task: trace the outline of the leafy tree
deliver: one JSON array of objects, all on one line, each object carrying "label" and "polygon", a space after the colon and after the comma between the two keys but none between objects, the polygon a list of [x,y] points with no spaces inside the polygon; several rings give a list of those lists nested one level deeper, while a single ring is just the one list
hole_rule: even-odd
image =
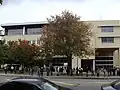
[{"label": "leafy tree", "polygon": [[36,57],[37,59],[39,56],[40,49],[39,46],[38,46],[34,44],[29,44],[27,40],[19,40],[17,41],[10,41],[9,44],[9,54],[10,52],[9,57],[9,64],[12,60],[12,64],[13,62],[19,64],[20,64],[24,66],[30,66],[34,65],[37,61]]},{"label": "leafy tree", "polygon": [[5,45],[5,40],[2,41],[1,39],[0,44],[0,63],[3,64],[7,59],[7,55],[8,47],[6,43]]},{"label": "leafy tree", "polygon": [[51,18],[48,18],[49,25],[46,27],[44,27],[42,36],[41,37],[42,44],[43,48],[43,50],[46,54],[46,56],[48,55],[52,56],[53,55],[66,55],[68,60],[68,68],[71,68],[71,65],[72,55],[77,56],[79,56],[81,58],[85,57],[89,55],[93,54],[93,51],[90,44],[91,38],[91,25],[84,22],[80,20],[80,17],[78,16],[77,15],[65,10],[59,15],[51,16]]},{"label": "leafy tree", "polygon": [[0,4],[4,3],[3,2],[3,0],[0,0]]},{"label": "leafy tree", "polygon": [[7,54],[8,60],[5,61],[5,63],[10,64],[15,64],[16,63],[15,56],[15,50],[16,50],[18,46],[18,42],[16,41],[10,41],[6,44],[8,44],[8,49]]}]

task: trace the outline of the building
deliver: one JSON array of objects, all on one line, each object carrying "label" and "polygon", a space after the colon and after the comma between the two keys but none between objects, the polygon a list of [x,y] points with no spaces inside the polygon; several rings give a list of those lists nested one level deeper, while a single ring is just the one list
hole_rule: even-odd
[{"label": "building", "polygon": [[5,31],[5,36],[4,37],[6,41],[10,41],[11,40],[15,41],[19,39],[26,40],[28,40],[30,44],[31,43],[37,43],[35,44],[39,43],[38,44],[40,43],[39,40],[38,40],[41,34],[41,30],[43,26],[47,24],[47,22],[36,22],[32,23],[14,23],[6,24],[2,24],[1,27],[3,27]]},{"label": "building", "polygon": [[[95,50],[96,55],[86,58],[80,59],[76,57],[73,56],[72,62],[72,66],[73,68],[78,66],[79,67],[84,67],[89,66],[91,68],[95,69],[97,67],[105,67],[109,68],[119,66],[120,68],[120,21],[118,20],[101,20],[97,21],[84,21],[87,23],[91,23],[92,25],[92,30],[93,34],[91,40],[91,44],[92,46]],[[27,40],[31,43],[35,43],[38,44],[40,43],[39,40],[38,40],[41,34],[41,31],[40,31],[44,25],[48,24],[48,22],[36,22],[32,23],[18,23],[8,24],[4,24],[0,25],[5,29],[5,34],[4,38],[6,41],[13,40],[23,39]],[[56,65],[62,65],[67,63],[67,61],[65,57],[58,58],[57,56],[57,62],[55,58],[53,62]]]},{"label": "building", "polygon": [[1,40],[5,39],[3,38],[4,36],[4,32],[3,28],[0,28],[0,40]]}]

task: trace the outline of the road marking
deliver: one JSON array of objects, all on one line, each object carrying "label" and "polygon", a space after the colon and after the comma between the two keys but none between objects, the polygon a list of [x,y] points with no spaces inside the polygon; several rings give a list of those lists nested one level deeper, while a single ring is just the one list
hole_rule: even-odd
[{"label": "road marking", "polygon": [[89,83],[93,84],[94,83],[99,83],[97,84],[102,83],[100,84],[104,83],[102,84],[107,83],[109,82],[80,82],[83,83]]},{"label": "road marking", "polygon": [[81,84],[74,84],[62,82],[56,81],[52,81],[52,82],[64,85],[69,86],[79,86]]}]

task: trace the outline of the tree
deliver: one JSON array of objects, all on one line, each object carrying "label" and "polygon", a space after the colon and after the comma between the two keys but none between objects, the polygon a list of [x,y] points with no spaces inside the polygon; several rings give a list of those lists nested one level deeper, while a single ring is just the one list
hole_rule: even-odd
[{"label": "tree", "polygon": [[3,0],[0,0],[0,4],[4,3],[3,2]]},{"label": "tree", "polygon": [[9,51],[10,55],[9,53],[9,58],[8,62],[11,63],[20,64],[24,66],[28,66],[26,67],[34,65],[36,61],[36,58],[40,56],[39,55],[40,50],[39,46],[38,46],[34,44],[29,44],[27,40],[19,40],[17,41],[10,41],[9,44]]},{"label": "tree", "polygon": [[0,64],[1,64],[5,63],[3,62],[7,60],[7,55],[8,47],[6,43],[5,45],[5,40],[2,41],[1,39],[0,44]]},{"label": "tree", "polygon": [[71,68],[71,65],[72,55],[77,56],[79,56],[81,58],[85,57],[89,55],[93,54],[93,49],[92,49],[90,44],[92,32],[91,31],[91,25],[84,22],[80,20],[80,17],[75,14],[71,13],[70,12],[65,10],[65,11],[62,12],[61,15],[59,15],[51,16],[51,17],[47,19],[49,24],[48,26],[43,29],[43,33],[41,37],[41,38],[43,49],[47,55],[66,55],[68,60],[68,68]]}]

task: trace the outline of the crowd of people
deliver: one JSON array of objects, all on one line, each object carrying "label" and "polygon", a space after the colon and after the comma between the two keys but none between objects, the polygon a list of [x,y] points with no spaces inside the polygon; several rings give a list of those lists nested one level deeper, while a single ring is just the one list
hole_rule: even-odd
[{"label": "crowd of people", "polygon": [[[113,67],[115,68],[97,68],[94,70],[91,68],[87,67],[81,68],[77,67],[72,69],[67,69],[69,68],[61,66],[53,67],[55,66],[43,67],[36,67],[28,68],[24,68],[24,70],[21,69],[22,68],[18,68],[18,70],[17,69],[16,67],[12,66],[9,68],[9,70],[5,68],[4,69],[4,70],[7,75],[8,70],[9,71],[12,73],[18,73],[18,71],[20,72],[22,70],[23,72],[27,72],[31,75],[37,74],[39,76],[48,75],[46,76],[58,75],[56,76],[65,75],[69,75],[74,76],[72,75],[80,76],[84,76],[82,75],[89,76],[95,76],[99,77],[100,76],[105,76],[103,77],[108,76],[120,76],[120,68],[116,67],[118,68]],[[44,74],[45,73],[47,74]]]},{"label": "crowd of people", "polygon": [[[37,70],[37,74],[40,76],[43,76],[43,73],[46,72],[48,77],[49,76],[52,75],[50,76],[55,75],[59,76],[62,75],[67,75],[74,76],[72,75],[80,76],[84,76],[82,75],[89,76],[95,76],[99,77],[100,76],[105,76],[103,77],[108,76],[120,76],[120,68],[96,68],[95,72],[93,69],[89,69],[88,67],[84,68],[78,68],[78,67],[71,69],[67,70],[69,69],[67,67],[63,67],[61,66],[59,67],[48,67],[44,68],[42,67]],[[31,69],[32,73],[33,76],[34,71],[35,70]]]}]

